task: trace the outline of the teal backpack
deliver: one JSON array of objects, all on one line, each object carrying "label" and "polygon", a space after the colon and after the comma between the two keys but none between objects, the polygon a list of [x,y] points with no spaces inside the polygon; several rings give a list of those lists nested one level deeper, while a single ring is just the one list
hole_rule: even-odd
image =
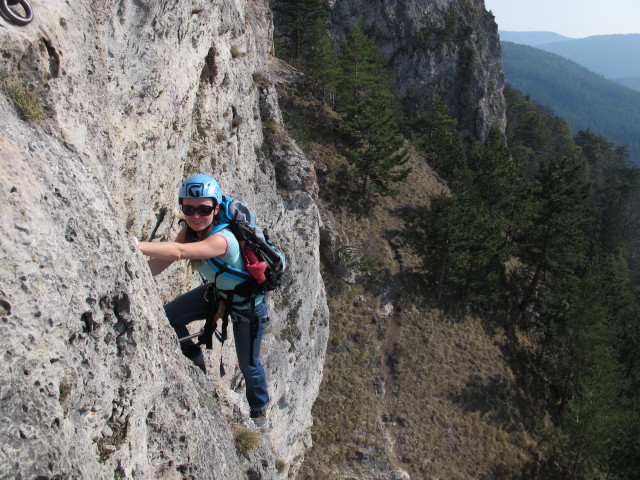
[{"label": "teal backpack", "polygon": [[217,257],[206,260],[217,274],[226,275],[241,281],[234,293],[244,297],[264,293],[275,290],[281,285],[283,275],[286,268],[286,260],[284,255],[269,239],[268,234],[255,224],[255,218],[253,214],[245,204],[230,197],[223,196],[220,205],[219,221],[212,231],[210,236],[227,227],[234,235],[239,242],[244,261],[245,271],[237,269],[227,264]]}]

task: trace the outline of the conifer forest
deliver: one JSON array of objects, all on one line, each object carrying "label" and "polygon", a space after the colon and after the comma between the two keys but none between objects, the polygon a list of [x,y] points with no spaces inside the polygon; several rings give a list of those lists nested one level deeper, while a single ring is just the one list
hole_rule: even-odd
[{"label": "conifer forest", "polygon": [[[289,1],[273,7],[278,28],[276,54],[303,72],[313,99],[333,113],[330,127],[341,161],[331,165],[336,170],[320,178],[322,200],[335,212],[348,205],[351,223],[373,214],[385,198],[394,198],[407,233],[405,240],[414,253],[414,283],[419,294],[452,316],[478,315],[488,327],[505,331],[505,347],[526,397],[521,406],[528,432],[536,441],[526,466],[491,478],[634,479],[640,470],[640,201],[640,170],[629,161],[629,150],[587,130],[573,132],[566,121],[531,103],[524,94],[507,85],[504,92],[507,105],[507,131],[493,129],[484,142],[460,132],[443,104],[434,100],[417,110],[403,104],[394,89],[383,58],[363,29],[356,25],[339,45],[333,43],[324,28],[322,2]],[[448,187],[430,197],[428,205],[414,205],[397,194],[413,168],[407,163],[409,144]],[[287,125],[307,152],[312,120],[290,110]],[[320,429],[315,430],[316,454],[336,439]],[[322,398],[314,415],[322,419]],[[414,465],[413,471],[420,477],[420,467]]]}]

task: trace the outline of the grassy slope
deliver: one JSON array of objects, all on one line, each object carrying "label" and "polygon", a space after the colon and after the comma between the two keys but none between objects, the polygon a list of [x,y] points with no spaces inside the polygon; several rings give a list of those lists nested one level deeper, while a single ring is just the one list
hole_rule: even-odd
[{"label": "grassy slope", "polygon": [[[425,208],[431,196],[447,190],[426,163],[414,155],[411,160],[413,171],[398,197],[379,205],[365,218],[356,218],[347,205],[335,203],[340,170],[344,165],[331,124],[332,112],[298,92],[280,85],[281,105],[289,122],[289,128],[315,164],[321,188],[320,197],[336,219],[336,230],[343,233],[343,244],[351,246],[361,273],[357,284],[348,284],[334,276],[328,268],[324,273],[331,313],[330,339],[320,395],[314,407],[313,446],[306,456],[300,478],[366,478],[366,472],[377,473],[392,465],[404,468],[415,478],[520,478],[535,454],[536,442],[529,431],[529,397],[517,384],[511,361],[504,353],[505,337],[501,329],[488,329],[480,318],[469,315],[451,315],[436,308],[421,283],[421,262],[404,240],[412,233],[405,228],[401,213],[404,207]],[[394,309],[384,309],[388,302]]]}]

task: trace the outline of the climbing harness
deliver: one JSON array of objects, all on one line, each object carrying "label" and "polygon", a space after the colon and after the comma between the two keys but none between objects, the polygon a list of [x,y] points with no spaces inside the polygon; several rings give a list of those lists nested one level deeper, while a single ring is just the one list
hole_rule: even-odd
[{"label": "climbing harness", "polygon": [[[20,26],[24,26],[30,23],[33,19],[33,11],[31,6],[27,0],[0,0],[0,9],[6,18],[15,24]],[[20,13],[13,8],[12,7],[21,6],[24,14]]]},{"label": "climbing harness", "polygon": [[[206,322],[203,328],[195,333],[178,339],[179,343],[196,338],[198,339],[196,346],[204,345],[208,349],[213,349],[213,335],[224,347],[224,343],[227,339],[227,328],[231,311],[231,304],[218,296],[214,284],[207,284],[204,297],[211,307],[205,318]],[[224,378],[225,372],[222,354],[222,348],[221,346],[220,369],[220,376]],[[217,329],[217,321],[222,318],[222,325],[220,333]]]}]

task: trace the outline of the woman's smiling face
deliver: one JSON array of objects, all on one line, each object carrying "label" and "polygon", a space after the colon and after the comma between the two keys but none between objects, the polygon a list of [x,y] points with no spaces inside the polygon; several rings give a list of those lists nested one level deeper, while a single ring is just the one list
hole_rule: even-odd
[{"label": "woman's smiling face", "polygon": [[[219,206],[217,206],[207,215],[201,215],[197,210],[191,215],[185,215],[185,220],[190,228],[195,231],[199,232],[207,228],[213,221],[215,214],[219,211]],[[196,208],[203,205],[206,206],[213,206],[214,202],[212,198],[184,198],[181,205],[186,206],[188,205]]]}]

